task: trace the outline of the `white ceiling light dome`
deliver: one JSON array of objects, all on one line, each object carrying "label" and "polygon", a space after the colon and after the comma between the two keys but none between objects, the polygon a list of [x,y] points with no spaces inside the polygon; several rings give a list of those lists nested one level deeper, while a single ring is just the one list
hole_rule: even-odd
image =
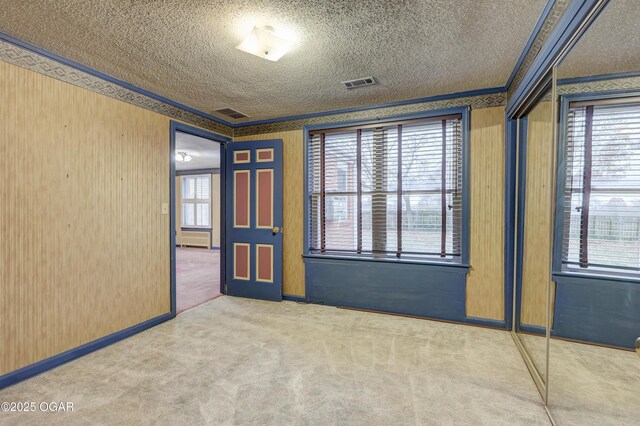
[{"label": "white ceiling light dome", "polygon": [[274,28],[270,26],[266,26],[260,27],[254,26],[251,32],[236,48],[240,50],[271,61],[277,61],[289,51],[294,46],[294,42],[276,33]]},{"label": "white ceiling light dome", "polygon": [[187,153],[185,152],[177,152],[175,155],[175,160],[178,162],[187,162],[191,161],[193,157]]}]

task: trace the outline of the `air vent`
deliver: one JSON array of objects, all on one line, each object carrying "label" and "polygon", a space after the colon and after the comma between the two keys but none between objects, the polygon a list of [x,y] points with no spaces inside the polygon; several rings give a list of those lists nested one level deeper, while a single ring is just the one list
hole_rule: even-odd
[{"label": "air vent", "polygon": [[344,88],[350,89],[373,85],[377,84],[376,80],[372,77],[367,77],[363,78],[346,81],[341,82],[346,87]]},{"label": "air vent", "polygon": [[248,117],[247,115],[235,110],[231,108],[223,108],[213,111],[218,113],[234,119],[239,119]]}]

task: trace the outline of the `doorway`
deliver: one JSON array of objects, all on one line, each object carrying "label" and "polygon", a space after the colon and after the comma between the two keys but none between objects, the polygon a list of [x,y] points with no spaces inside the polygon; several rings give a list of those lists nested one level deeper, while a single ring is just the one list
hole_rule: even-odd
[{"label": "doorway", "polygon": [[224,293],[224,217],[222,206],[224,206],[224,144],[229,140],[219,135],[179,123],[171,122],[171,189],[172,193],[171,218],[171,306],[172,314],[176,315],[214,299]]}]

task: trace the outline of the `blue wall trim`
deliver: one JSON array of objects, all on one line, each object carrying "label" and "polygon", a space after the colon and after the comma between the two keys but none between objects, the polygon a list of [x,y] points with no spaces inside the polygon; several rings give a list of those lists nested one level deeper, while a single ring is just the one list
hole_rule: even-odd
[{"label": "blue wall trim", "polygon": [[514,267],[516,216],[516,186],[517,164],[517,121],[509,119],[505,115],[505,221],[504,264],[504,284],[505,304],[504,308],[505,328],[512,330],[513,314]]},{"label": "blue wall trim", "polygon": [[0,39],[28,50],[86,73],[118,85],[125,88],[178,108],[192,113],[215,122],[231,127],[233,127],[233,124],[222,119],[198,110],[138,87],[119,79],[93,69],[74,61],[48,51],[4,33],[0,32]]},{"label": "blue wall trim", "polygon": [[298,302],[305,302],[306,304],[307,300],[306,297],[294,295],[286,294],[282,294],[282,299],[284,300]]},{"label": "blue wall trim", "polygon": [[169,231],[170,235],[170,310],[172,316],[176,317],[176,205],[175,172],[175,160],[176,130],[181,124],[172,120],[170,124],[169,169],[170,207],[169,213],[170,217],[170,227]]},{"label": "blue wall trim", "polygon": [[514,207],[517,211],[515,229],[516,229],[517,241],[514,245],[516,248],[516,252],[511,254],[512,259],[515,255],[515,318],[513,318],[514,323],[512,326],[514,330],[522,330],[520,322],[522,287],[522,276],[524,245],[523,233],[524,234],[525,211],[526,169],[526,156],[527,146],[526,141],[527,137],[528,119],[526,116],[517,120],[512,120],[518,124],[517,135],[518,167],[516,171],[518,183],[517,188],[517,200]]},{"label": "blue wall trim", "polygon": [[101,338],[46,359],[4,375],[0,377],[0,389],[14,384],[34,376],[100,349],[143,331],[173,318],[174,316],[170,312]]},{"label": "blue wall trim", "polygon": [[544,336],[546,333],[545,327],[535,325],[527,324],[520,324],[518,330],[527,333],[534,334],[538,334]]},{"label": "blue wall trim", "polygon": [[547,17],[551,9],[555,2],[555,0],[548,0],[546,5],[533,30],[516,64],[505,85],[505,91],[510,87],[512,83],[514,78],[532,45]]},{"label": "blue wall trim", "polygon": [[208,169],[204,169],[182,170],[176,170],[176,176],[191,175],[213,174],[218,174],[222,173],[220,168],[206,168]]},{"label": "blue wall trim", "polygon": [[464,323],[482,326],[485,327],[501,329],[508,329],[507,324],[505,320],[497,320],[484,318],[472,317],[465,317]]},{"label": "blue wall trim", "polygon": [[640,71],[632,71],[628,72],[612,73],[570,78],[560,79],[556,80],[558,85],[564,85],[586,83],[590,82],[612,80],[617,79],[639,77],[640,75]]},{"label": "blue wall trim", "polygon": [[438,266],[405,264],[379,263],[372,262],[366,267],[355,267],[352,261],[328,259],[306,258],[305,263],[306,298],[312,303],[319,303],[328,305],[348,307],[463,322],[467,320],[465,316],[466,270],[444,269]]},{"label": "blue wall trim", "polygon": [[[186,133],[203,138],[208,139],[221,144],[229,143],[234,140],[230,137],[206,130],[190,125],[182,123],[178,121],[172,120],[173,132],[178,131],[184,133]],[[222,162],[219,170],[224,170],[224,165]],[[172,157],[175,164],[175,159],[173,155]]]},{"label": "blue wall trim", "polygon": [[233,128],[238,128],[270,123],[326,116],[348,113],[386,108],[412,104],[430,102],[474,96],[502,93],[505,91],[505,86],[491,88],[481,89],[427,97],[391,102],[380,104],[333,110],[314,113],[304,114],[261,120],[233,124]]}]

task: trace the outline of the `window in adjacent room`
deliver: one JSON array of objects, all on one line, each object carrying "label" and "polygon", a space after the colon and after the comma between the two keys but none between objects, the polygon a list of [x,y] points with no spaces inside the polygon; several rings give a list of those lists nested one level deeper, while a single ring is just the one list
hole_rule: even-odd
[{"label": "window in adjacent room", "polygon": [[462,149],[461,114],[345,128],[327,129],[311,132],[308,150],[309,241],[311,253],[358,255],[368,255],[377,257],[418,258],[457,261],[461,259],[462,175]]},{"label": "window in adjacent room", "polygon": [[210,175],[198,175],[196,176],[182,176],[182,226],[187,227],[202,227],[206,228],[210,227],[210,199],[211,195],[210,186]]},{"label": "window in adjacent room", "polygon": [[564,176],[564,196],[562,202],[562,270],[567,271],[585,271],[595,273],[640,274],[640,98],[625,101],[615,100],[570,103],[567,119],[567,128],[565,152],[566,158],[566,168]]}]

